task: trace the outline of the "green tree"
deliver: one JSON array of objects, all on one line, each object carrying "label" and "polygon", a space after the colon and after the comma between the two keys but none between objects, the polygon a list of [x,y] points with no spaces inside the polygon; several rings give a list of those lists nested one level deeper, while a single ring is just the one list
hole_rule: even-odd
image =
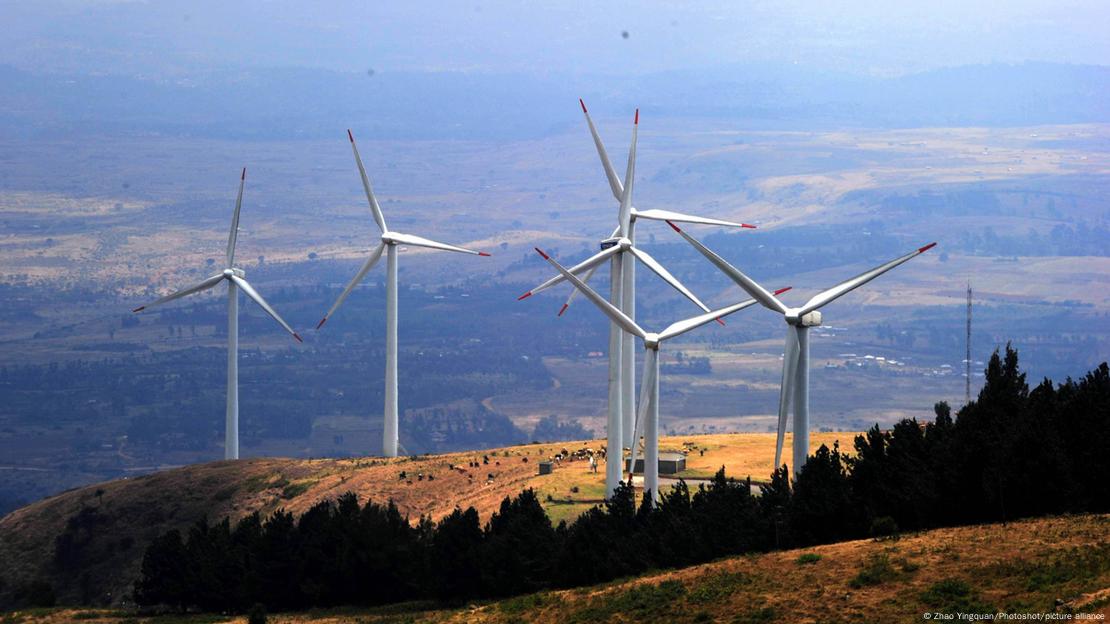
[{"label": "green tree", "polygon": [[483,593],[489,596],[504,596],[538,591],[548,586],[559,546],[556,533],[533,490],[529,488],[514,498],[505,497],[498,511],[492,515],[486,527],[480,555]]},{"label": "green tree", "polygon": [[154,540],[146,550],[142,560],[140,575],[134,586],[134,598],[139,605],[165,605],[182,609],[190,603],[189,597],[190,589],[187,585],[187,555],[180,531],[172,529]]}]

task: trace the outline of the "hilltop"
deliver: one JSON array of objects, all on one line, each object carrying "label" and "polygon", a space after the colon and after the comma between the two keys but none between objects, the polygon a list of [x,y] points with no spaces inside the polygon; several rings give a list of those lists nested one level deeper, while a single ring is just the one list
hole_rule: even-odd
[{"label": "hilltop", "polygon": [[[513,496],[527,488],[534,488],[554,521],[573,518],[603,499],[604,465],[591,474],[585,461],[563,461],[551,475],[538,476],[538,462],[564,450],[602,447],[602,440],[516,446],[471,452],[398,458],[304,459],[259,458],[192,465],[72,490],[19,509],[0,519],[0,578],[11,586],[34,579],[49,580],[62,603],[88,599],[118,602],[129,594],[146,546],[153,538],[171,528],[186,528],[201,518],[236,520],[257,511],[266,516],[280,508],[298,515],[322,500],[333,499],[350,490],[363,500],[392,501],[414,521],[423,515],[439,519],[458,507],[473,506],[485,520],[506,496]],[[661,448],[688,451],[687,470],[679,476],[696,481],[725,466],[729,475],[760,480],[770,474],[774,449],[774,434],[723,434],[662,438]],[[814,446],[839,440],[847,448],[855,433],[816,433],[810,437]],[[60,537],[65,548],[56,548]]]},{"label": "hilltop", "polygon": [[[412,622],[509,624],[528,621],[537,623],[630,622],[649,616],[673,622],[921,622],[923,613],[1091,613],[1110,617],[1110,515],[1084,515],[1037,519],[1009,523],[939,529],[885,541],[860,540],[807,548],[730,558],[710,563],[591,587],[541,593],[457,609],[429,610],[422,604],[397,605],[375,609],[350,609],[270,616],[270,622]],[[129,612],[60,610],[11,615],[7,621],[69,621],[77,618],[101,622],[140,621]],[[216,618],[207,615],[190,618],[172,617],[174,622],[245,622],[247,618]]]}]

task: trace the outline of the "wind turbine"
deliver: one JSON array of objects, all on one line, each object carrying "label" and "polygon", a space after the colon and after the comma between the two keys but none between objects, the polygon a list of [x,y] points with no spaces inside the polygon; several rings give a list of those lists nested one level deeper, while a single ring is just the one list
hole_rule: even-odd
[{"label": "wind turbine", "polygon": [[228,286],[228,365],[225,429],[225,459],[239,459],[238,410],[238,293],[240,289],[298,341],[302,342],[301,338],[245,279],[245,271],[234,267],[234,259],[246,171],[244,167],[241,176],[241,181],[231,224],[226,254],[226,263],[223,271],[197,284],[163,297],[149,304],[135,308],[133,312],[138,313],[148,308],[212,288],[226,279]]},{"label": "wind turbine", "polygon": [[[662,210],[637,210],[632,204],[638,124],[638,108],[635,114],[633,131],[624,184],[620,180],[584,103],[580,98],[580,103],[612,192],[619,203],[617,226],[609,237],[600,242],[601,251],[569,269],[576,275],[585,271],[584,282],[588,283],[594,273],[606,260],[610,261],[610,301],[622,309],[629,318],[635,319],[635,264],[625,253],[642,263],[704,311],[710,310],[650,255],[635,246],[635,225],[638,218],[749,228],[756,226]],[[611,323],[609,342],[609,414],[607,426],[607,448],[620,454],[623,447],[631,445],[627,438],[632,431],[635,412],[635,359],[634,336],[621,330],[617,323]],[[607,461],[606,482],[607,495],[613,494],[619,483],[621,474],[619,466]],[[562,275],[557,275],[517,298],[523,299],[557,285],[565,279]],[[557,314],[562,316],[580,290],[572,289],[570,295]]]},{"label": "wind turbine", "polygon": [[809,328],[822,325],[821,308],[836,299],[934,247],[935,241],[838,284],[815,295],[800,307],[788,307],[767,290],[671,222],[671,227],[690,243],[704,256],[765,307],[782,315],[787,326],[779,407],[775,463],[776,469],[780,466],[787,416],[793,400],[794,426],[792,467],[796,476],[809,456]]},{"label": "wind turbine", "polygon": [[373,217],[381,233],[379,243],[327,313],[315,327],[319,330],[379,260],[384,252],[386,256],[386,309],[387,315],[384,425],[383,430],[383,456],[396,457],[398,453],[398,383],[397,350],[398,334],[397,330],[398,310],[397,290],[398,284],[397,245],[405,245],[484,256],[490,254],[389,230],[386,224],[383,213],[373,193],[371,185],[351,131],[348,129],[348,135]]},{"label": "wind turbine", "polygon": [[[755,304],[755,298],[673,323],[660,332],[648,332],[615,306],[610,303],[571,272],[537,247],[537,252],[616,324],[631,335],[643,340],[645,352],[638,411],[631,440],[631,453],[629,471],[629,484],[636,464],[640,436],[644,436],[644,490],[652,492],[652,501],[659,501],[658,460],[659,390],[659,365],[658,352],[663,342]],[[780,293],[790,289],[785,288],[775,292]],[[607,459],[607,465],[617,463]]]}]

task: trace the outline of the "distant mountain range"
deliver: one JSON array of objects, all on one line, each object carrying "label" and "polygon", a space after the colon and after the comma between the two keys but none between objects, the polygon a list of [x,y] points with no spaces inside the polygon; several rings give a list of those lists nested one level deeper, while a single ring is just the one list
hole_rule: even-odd
[{"label": "distant mountain range", "polygon": [[547,136],[579,122],[576,99],[581,96],[604,116],[639,107],[652,116],[721,119],[740,126],[782,128],[968,126],[1013,126],[1110,121],[1110,67],[1043,63],[962,66],[894,78],[875,78],[817,71],[796,65],[721,66],[712,69],[666,72],[626,79],[614,76],[546,74],[542,68],[531,73],[399,72],[343,73],[309,68],[212,72],[171,80],[121,76],[37,74],[0,65],[0,136],[30,138],[104,134],[192,136],[255,139],[288,139],[333,136],[337,127],[357,126],[369,136],[393,139],[457,138],[490,140]]}]

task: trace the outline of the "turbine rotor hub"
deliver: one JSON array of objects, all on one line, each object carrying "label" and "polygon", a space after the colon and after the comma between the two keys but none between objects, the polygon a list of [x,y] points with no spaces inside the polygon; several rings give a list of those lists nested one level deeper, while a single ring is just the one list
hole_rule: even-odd
[{"label": "turbine rotor hub", "polygon": [[660,342],[659,334],[655,333],[647,333],[644,338],[644,343],[646,348],[654,350],[658,350]]}]

